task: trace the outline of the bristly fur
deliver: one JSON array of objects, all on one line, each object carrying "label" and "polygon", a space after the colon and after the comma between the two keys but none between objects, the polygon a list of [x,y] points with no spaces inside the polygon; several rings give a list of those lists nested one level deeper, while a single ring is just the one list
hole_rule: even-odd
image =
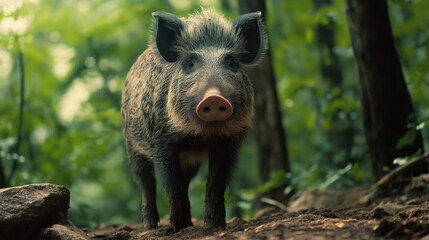
[{"label": "bristly fur", "polygon": [[234,30],[231,23],[225,19],[223,15],[211,9],[202,9],[201,11],[189,16],[188,18],[184,19],[185,27],[177,41],[177,53],[191,51],[201,48],[214,47],[230,49],[235,52],[239,52],[241,49],[244,42],[236,30]]},{"label": "bristly fur", "polygon": [[[206,47],[214,47],[230,49],[233,52],[242,52],[245,41],[240,35],[240,33],[234,29],[230,21],[225,18],[224,15],[210,8],[209,9],[201,8],[201,10],[181,19],[184,23],[185,27],[180,36],[176,41],[174,50],[179,53],[184,53]],[[257,61],[250,65],[254,65],[258,63],[260,59],[262,59],[268,47],[268,41],[265,27],[260,18],[259,22],[261,34],[261,43],[264,43],[261,47],[260,56]],[[154,36],[155,19],[154,18],[149,35]],[[155,40],[152,36],[147,44],[151,45]]]}]

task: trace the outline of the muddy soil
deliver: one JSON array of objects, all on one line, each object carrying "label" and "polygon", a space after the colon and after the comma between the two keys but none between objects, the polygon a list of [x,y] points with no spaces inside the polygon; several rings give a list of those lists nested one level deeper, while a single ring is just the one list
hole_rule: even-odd
[{"label": "muddy soil", "polygon": [[253,219],[246,221],[236,218],[229,220],[226,229],[220,230],[211,230],[203,228],[203,221],[193,220],[195,226],[184,229],[177,233],[172,233],[167,220],[162,220],[159,228],[155,230],[145,230],[141,224],[131,225],[126,224],[101,227],[96,229],[88,230],[87,233],[92,239],[113,240],[160,239],[264,239],[314,239],[318,240],[333,239],[418,239],[429,240],[429,177],[416,185],[409,186],[394,194],[369,200],[366,197],[368,193],[367,189],[353,189],[342,192],[330,190],[316,190],[312,189],[302,192],[288,206],[287,211],[274,207],[267,208],[258,213]]}]

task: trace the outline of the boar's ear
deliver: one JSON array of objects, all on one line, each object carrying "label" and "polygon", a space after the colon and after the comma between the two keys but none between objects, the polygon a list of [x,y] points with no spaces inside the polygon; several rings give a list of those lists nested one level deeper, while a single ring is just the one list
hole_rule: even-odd
[{"label": "boar's ear", "polygon": [[241,62],[248,64],[252,64],[259,60],[259,59],[266,49],[267,43],[265,30],[261,18],[261,12],[250,13],[244,14],[236,18],[233,23],[233,27],[239,32],[240,36],[244,41],[244,47],[243,51],[240,56]]},{"label": "boar's ear", "polygon": [[182,21],[178,17],[174,15],[169,13],[159,12],[155,12],[151,14],[155,19],[154,34],[156,45],[159,52],[164,59],[169,62],[173,62],[177,61],[178,57],[178,53],[174,49],[174,44],[176,44],[177,39],[180,33],[184,26]]}]

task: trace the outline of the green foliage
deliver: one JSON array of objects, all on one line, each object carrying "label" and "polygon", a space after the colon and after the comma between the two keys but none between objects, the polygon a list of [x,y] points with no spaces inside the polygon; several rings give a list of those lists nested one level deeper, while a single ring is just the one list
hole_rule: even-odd
[{"label": "green foliage", "polygon": [[[330,176],[347,167],[351,161],[355,170],[348,173],[357,175],[348,177],[354,181],[336,181],[329,187],[344,188],[359,184],[368,184],[371,180],[371,174],[368,156],[363,133],[362,119],[353,54],[350,44],[343,1],[334,1],[333,5],[324,7],[316,11],[313,5],[313,1],[270,1],[268,11],[269,15],[267,23],[273,51],[275,67],[278,79],[277,85],[288,138],[288,144],[291,161],[293,179],[299,179],[299,188],[310,186],[321,185]],[[335,33],[335,46],[334,51],[339,59],[342,76],[342,82],[339,86],[332,88],[323,81],[320,68],[323,54],[320,50],[315,33],[317,25],[325,25],[333,21]]]},{"label": "green foliage", "polygon": [[404,73],[406,77],[408,88],[412,97],[419,122],[423,123],[421,129],[425,142],[426,149],[429,149],[429,143],[427,140],[429,137],[429,128],[423,128],[424,122],[428,122],[429,118],[429,108],[427,107],[429,100],[429,95],[426,93],[429,86],[429,75],[428,71],[429,57],[429,19],[426,13],[429,8],[429,2],[424,0],[400,1],[397,0],[393,1],[389,1],[390,16],[398,52],[399,52]]},{"label": "green foliage", "polygon": [[[95,0],[91,1],[53,0],[6,0],[0,2],[0,162],[8,174],[14,160],[18,161],[18,169],[13,176],[11,185],[46,182],[65,185],[72,191],[70,215],[71,221],[80,226],[94,226],[99,224],[138,221],[140,193],[128,165],[122,142],[120,106],[122,85],[127,72],[138,55],[146,48],[150,34],[151,12],[162,10],[184,15],[204,7],[225,8],[225,15],[232,18],[236,15],[236,1],[176,1]],[[230,216],[241,212],[250,217],[254,199],[287,181],[291,183],[284,193],[311,186],[322,188],[346,188],[371,182],[372,178],[363,129],[355,65],[348,32],[343,0],[335,0],[332,6],[327,6],[315,11],[312,1],[267,1],[267,24],[284,124],[288,140],[288,148],[292,173],[274,172],[268,183],[259,183],[254,143],[251,135],[242,149],[235,176],[226,196]],[[421,130],[428,148],[429,128],[424,126],[429,120],[428,96],[429,82],[429,55],[428,51],[429,25],[429,0],[398,1],[389,1],[392,25],[407,82],[420,123],[417,129]],[[320,49],[315,32],[316,26],[335,23],[335,53],[340,61],[343,80],[340,86],[331,89],[323,80],[320,71],[321,62],[330,62]],[[20,156],[15,151],[19,113],[19,71],[16,61],[19,48],[23,52],[26,81],[23,138]],[[204,193],[207,170],[205,166],[203,171],[193,180],[190,190],[193,214],[201,219],[204,211]],[[168,204],[161,186],[159,187],[158,205],[162,216],[168,212]],[[406,144],[413,136],[412,128],[409,134],[397,144]],[[339,141],[337,136],[345,136],[344,141]]]},{"label": "green foliage", "polygon": [[[12,180],[12,185],[18,185],[37,182],[50,182],[65,185],[72,191],[70,216],[76,224],[91,226],[102,223],[138,220],[139,194],[128,167],[123,146],[121,130],[120,97],[124,76],[137,55],[147,46],[147,31],[139,30],[151,24],[149,3],[137,6],[131,1],[45,1],[6,1],[2,7],[1,22],[11,24],[9,29],[3,24],[2,50],[0,52],[1,61],[6,63],[0,77],[1,92],[0,97],[2,116],[0,127],[1,136],[7,136],[1,139],[2,165],[9,170],[13,158],[20,158],[19,168]],[[14,63],[17,54],[16,50],[18,46],[23,50],[26,81],[26,87],[24,121],[24,140],[21,147],[23,156],[16,156],[10,152],[16,139],[18,112],[19,86],[17,80],[18,71]]]},{"label": "green foliage", "polygon": [[[232,199],[227,199],[232,203],[237,206],[241,214],[244,219],[248,219],[252,217],[258,209],[259,202],[257,202],[260,198],[276,188],[283,186],[287,182],[291,182],[290,176],[291,177],[290,173],[286,173],[281,170],[271,172],[269,181],[262,184],[256,187],[252,187],[240,190],[238,194]],[[293,186],[288,186],[284,191],[286,195],[289,194]],[[228,197],[232,194],[229,192]]]}]

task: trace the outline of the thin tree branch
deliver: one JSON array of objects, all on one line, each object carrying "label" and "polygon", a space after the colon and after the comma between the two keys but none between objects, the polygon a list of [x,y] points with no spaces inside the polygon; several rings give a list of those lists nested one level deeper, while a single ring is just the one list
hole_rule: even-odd
[{"label": "thin tree branch", "polygon": [[4,188],[7,187],[6,178],[6,177],[3,166],[3,162],[1,158],[0,159],[0,188]]},{"label": "thin tree branch", "polygon": [[420,156],[414,158],[408,161],[407,163],[396,168],[384,176],[373,185],[368,191],[366,198],[370,201],[378,197],[383,196],[393,191],[393,189],[399,190],[402,186],[407,184],[411,181],[411,177],[416,170],[417,169],[424,168],[426,173],[428,171],[427,167],[429,160],[429,152],[427,152]]},{"label": "thin tree branch", "polygon": [[21,154],[21,147],[23,131],[24,110],[25,102],[25,71],[23,58],[23,54],[20,48],[18,46],[18,68],[20,79],[19,77],[20,87],[20,97],[19,112],[19,116],[17,134],[17,139],[16,143],[14,147],[14,150],[18,157],[17,159],[13,159],[12,165],[10,171],[7,183],[10,185],[13,178],[13,176],[18,166],[18,160]]},{"label": "thin tree branch", "polygon": [[261,202],[274,206],[284,211],[287,211],[287,207],[282,203],[278,201],[268,198],[263,197],[263,198],[260,199]]}]

